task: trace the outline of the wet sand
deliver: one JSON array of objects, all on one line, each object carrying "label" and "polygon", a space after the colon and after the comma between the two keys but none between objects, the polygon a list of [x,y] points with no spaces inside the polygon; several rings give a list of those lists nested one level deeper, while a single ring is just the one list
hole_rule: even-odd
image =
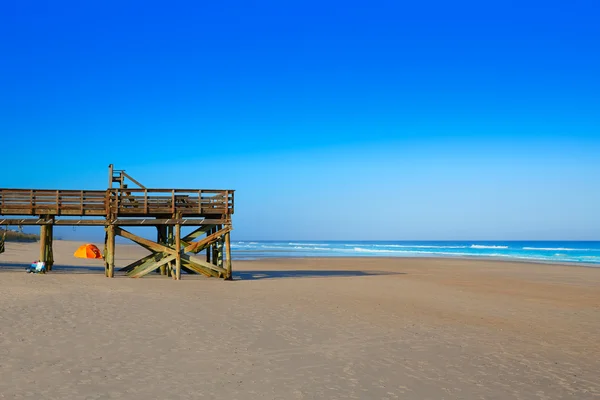
[{"label": "wet sand", "polygon": [[[53,399],[201,399],[562,399],[600,399],[600,269],[570,266],[447,259],[394,259],[372,258],[295,259],[234,262],[235,282],[185,275],[180,282],[154,275],[138,279],[104,277],[102,261],[73,259],[77,243],[57,241],[55,245],[56,271],[45,275],[25,274],[23,267],[38,257],[38,244],[7,244],[7,251],[0,256],[0,399],[36,398]],[[144,254],[138,247],[118,245],[117,266],[122,266]]]}]

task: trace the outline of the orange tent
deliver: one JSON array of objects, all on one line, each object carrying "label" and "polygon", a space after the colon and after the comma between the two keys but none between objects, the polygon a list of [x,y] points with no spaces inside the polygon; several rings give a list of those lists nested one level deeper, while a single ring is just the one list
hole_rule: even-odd
[{"label": "orange tent", "polygon": [[98,248],[95,245],[91,244],[86,244],[81,246],[75,251],[74,256],[79,258],[83,258],[102,259],[102,254]]}]

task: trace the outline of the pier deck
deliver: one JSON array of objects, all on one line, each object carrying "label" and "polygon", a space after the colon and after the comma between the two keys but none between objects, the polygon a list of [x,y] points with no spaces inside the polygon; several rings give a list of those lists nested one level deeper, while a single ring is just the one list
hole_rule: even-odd
[{"label": "pier deck", "polygon": [[[232,228],[231,217],[234,212],[234,190],[194,189],[169,189],[147,188],[134,179],[123,170],[115,170],[109,165],[109,187],[105,190],[49,190],[0,188],[0,225],[40,225],[40,261],[45,261],[50,271],[53,263],[52,247],[53,227],[57,225],[79,225],[104,226],[106,233],[104,253],[106,276],[114,276],[114,241],[116,234],[125,237],[150,251],[151,255],[122,268],[129,276],[140,277],[155,270],[179,280],[181,271],[231,279],[230,232]],[[126,231],[123,226],[154,226],[157,230],[157,241],[151,241]],[[193,226],[197,228],[190,234],[181,238],[181,226]],[[195,255],[205,251],[206,261]],[[128,187],[128,182],[132,183],[138,187]],[[119,187],[112,187],[115,182],[119,183]]]}]

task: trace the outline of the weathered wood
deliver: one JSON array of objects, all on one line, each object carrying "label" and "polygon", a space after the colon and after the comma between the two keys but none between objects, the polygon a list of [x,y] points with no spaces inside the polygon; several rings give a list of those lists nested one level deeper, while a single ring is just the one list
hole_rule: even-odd
[{"label": "weathered wood", "polygon": [[[104,226],[106,230],[104,252],[105,273],[107,277],[113,277],[115,264],[115,237],[119,235],[131,240],[152,253],[120,269],[131,276],[140,277],[156,269],[181,280],[181,270],[190,273],[200,273],[210,276],[230,276],[230,266],[223,263],[230,258],[230,246],[228,233],[231,222],[234,206],[234,190],[196,189],[148,189],[122,170],[115,170],[112,163],[109,167],[108,190],[68,190],[0,189],[0,216],[15,216],[11,218],[0,218],[0,224],[40,226],[40,261],[45,262],[48,272],[53,266],[53,225],[76,225]],[[125,230],[123,226],[156,226],[159,232],[156,242],[144,238]],[[181,226],[194,226],[199,228],[182,238]],[[186,253],[196,254],[206,249],[206,262]],[[131,182],[140,188],[128,188],[126,182]],[[115,181],[120,187],[112,187]],[[75,220],[71,217],[84,217]]]},{"label": "weathered wood", "polygon": [[48,226],[43,224],[40,228],[40,250],[39,261],[46,262],[47,253],[48,237]]},{"label": "weathered wood", "polygon": [[112,188],[112,184],[114,180],[113,176],[114,174],[114,168],[113,164],[109,164],[108,171],[108,188]]},{"label": "weathered wood", "polygon": [[189,252],[196,253],[201,251],[205,248],[203,247],[215,241],[220,237],[231,230],[231,228],[227,227],[216,232],[197,242],[195,242],[185,247],[184,250],[185,253]]},{"label": "weathered wood", "polygon": [[136,243],[149,250],[157,252],[165,252],[175,256],[176,251],[164,245],[159,244],[147,239],[138,236],[119,227],[115,227],[115,234],[126,238],[131,240]]},{"label": "weathered wood", "polygon": [[108,265],[108,277],[114,277],[115,255],[115,236],[116,227],[113,225],[109,225],[106,227],[107,235],[107,259],[106,261]]},{"label": "weathered wood", "polygon": [[134,278],[138,278],[143,276],[165,264],[170,262],[174,260],[175,259],[175,255],[168,255],[168,256],[161,259],[147,266],[143,269],[133,274],[133,271],[128,275]]},{"label": "weathered wood", "polygon": [[48,225],[47,235],[48,235],[47,241],[46,260],[46,268],[48,271],[52,271],[54,262],[53,253],[53,225]]},{"label": "weathered wood", "polygon": [[[219,258],[218,243],[216,240],[215,242],[212,246],[212,257],[211,255],[212,260],[212,264],[217,265],[218,265],[219,261],[218,256]],[[216,226],[217,232],[215,232],[215,234],[216,236],[221,228],[220,224]],[[218,235],[219,238],[222,235]]]},{"label": "weathered wood", "polygon": [[[211,263],[212,250],[210,244],[210,242],[207,247],[206,245],[206,261],[207,263]],[[210,228],[211,229],[207,232],[207,236],[208,236],[212,235],[215,231],[216,227],[214,226]]]},{"label": "weathered wood", "polygon": [[153,253],[151,254],[131,263],[128,265],[119,269],[119,271],[124,272],[128,272],[141,265],[150,260],[153,260],[155,256],[158,253]]},{"label": "weathered wood", "polygon": [[227,280],[233,280],[232,271],[231,249],[230,240],[230,232],[225,233],[225,243],[226,259],[226,263],[225,267],[226,271],[225,278]]},{"label": "weathered wood", "polygon": [[137,261],[145,260],[139,263],[135,266],[127,271],[127,275],[130,276],[146,269],[150,265],[155,263],[163,258],[167,256],[163,253],[154,253]]},{"label": "weathered wood", "polygon": [[0,189],[0,215],[69,215],[84,216],[91,215],[108,217],[120,215],[146,217],[151,216],[155,217],[161,214],[176,214],[189,218],[216,215],[231,215],[233,211],[233,191],[227,190],[150,189],[110,188],[106,190],[42,190],[20,189]]},{"label": "weathered wood", "polygon": [[216,244],[217,250],[217,266],[224,269],[223,267],[224,259],[223,261],[224,253],[224,238],[220,237],[217,242]]},{"label": "weathered wood", "polygon": [[187,246],[191,245],[193,240],[199,237],[208,232],[209,232],[212,227],[212,225],[208,224],[210,225],[205,225],[201,226],[192,232],[181,239],[181,243],[185,246]]},{"label": "weathered wood", "polygon": [[[157,227],[158,234],[157,235],[157,243],[166,246],[168,241],[168,226],[159,226],[161,227]],[[157,270],[157,272],[161,275],[167,275],[167,265],[162,264]]]},{"label": "weathered wood", "polygon": [[185,254],[181,254],[181,259],[186,261],[192,264],[196,264],[214,271],[224,276],[226,274],[226,270],[215,265],[211,263],[207,263],[203,260],[198,257]]},{"label": "weathered wood", "polygon": [[108,268],[107,256],[108,252],[108,234],[105,226],[105,235],[104,242],[103,255],[105,270],[105,277],[109,277]]},{"label": "weathered wood", "polygon": [[181,277],[181,225],[177,224],[176,226],[175,224],[175,248],[177,251],[175,261],[175,279],[180,281]]},{"label": "weathered wood", "polygon": [[193,273],[203,275],[207,277],[218,277],[219,273],[218,272],[208,268],[206,268],[197,264],[191,263],[184,259],[182,259],[182,268],[184,267]]}]

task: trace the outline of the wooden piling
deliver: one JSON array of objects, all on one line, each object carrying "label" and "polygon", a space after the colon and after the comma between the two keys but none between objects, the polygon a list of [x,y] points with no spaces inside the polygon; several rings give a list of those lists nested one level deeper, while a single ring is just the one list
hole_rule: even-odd
[{"label": "wooden piling", "polygon": [[40,248],[39,261],[44,262],[46,262],[47,256],[48,236],[47,231],[48,233],[48,225],[41,225],[40,228]]},{"label": "wooden piling", "polygon": [[[219,254],[218,245],[218,241],[212,245],[212,254],[211,256],[213,265],[218,266],[218,260]],[[216,225],[214,229],[214,233],[218,232],[221,229],[221,225]]]},{"label": "wooden piling", "polygon": [[224,259],[224,239],[222,235],[218,240],[216,246],[217,244],[217,261],[216,265],[220,268],[223,268]]},{"label": "wooden piling", "polygon": [[109,277],[108,268],[108,229],[109,228],[105,227],[105,234],[104,243],[103,254],[105,270],[105,277]]},{"label": "wooden piling", "polygon": [[[174,226],[172,225],[168,225],[167,228],[167,234],[166,245],[170,247],[174,247]],[[174,266],[174,261],[172,261],[166,264],[166,275],[170,277],[173,277],[173,279],[176,279],[176,274],[174,273],[175,265]]]},{"label": "wooden piling", "polygon": [[226,280],[232,280],[232,262],[231,257],[230,236],[230,232],[225,233],[225,240],[226,262],[226,272],[227,270],[225,277]]},{"label": "wooden piling", "polygon": [[[166,245],[167,243],[167,226],[159,226],[158,228],[157,226],[158,232],[158,238],[157,242],[162,245]],[[159,268],[158,272],[162,275],[166,275],[167,273],[167,268],[166,264],[162,264]]]},{"label": "wooden piling", "polygon": [[115,229],[114,225],[109,225],[106,227],[107,233],[107,247],[106,245],[107,251],[106,259],[105,261],[107,265],[107,276],[111,278],[114,277],[114,262],[115,256],[114,258],[115,248]]},{"label": "wooden piling", "polygon": [[[53,268],[54,261],[53,254],[53,224],[49,224],[47,228],[47,235],[46,258],[46,267],[47,271],[51,271]],[[54,222],[53,218],[51,222]]]},{"label": "wooden piling", "polygon": [[[206,261],[207,263],[211,263],[212,247],[212,245],[209,245],[206,249]],[[207,232],[207,237],[214,233],[214,229],[212,226]]]},{"label": "wooden piling", "polygon": [[175,265],[175,279],[180,281],[181,277],[181,225],[176,223],[175,228],[175,248],[176,252]]}]

